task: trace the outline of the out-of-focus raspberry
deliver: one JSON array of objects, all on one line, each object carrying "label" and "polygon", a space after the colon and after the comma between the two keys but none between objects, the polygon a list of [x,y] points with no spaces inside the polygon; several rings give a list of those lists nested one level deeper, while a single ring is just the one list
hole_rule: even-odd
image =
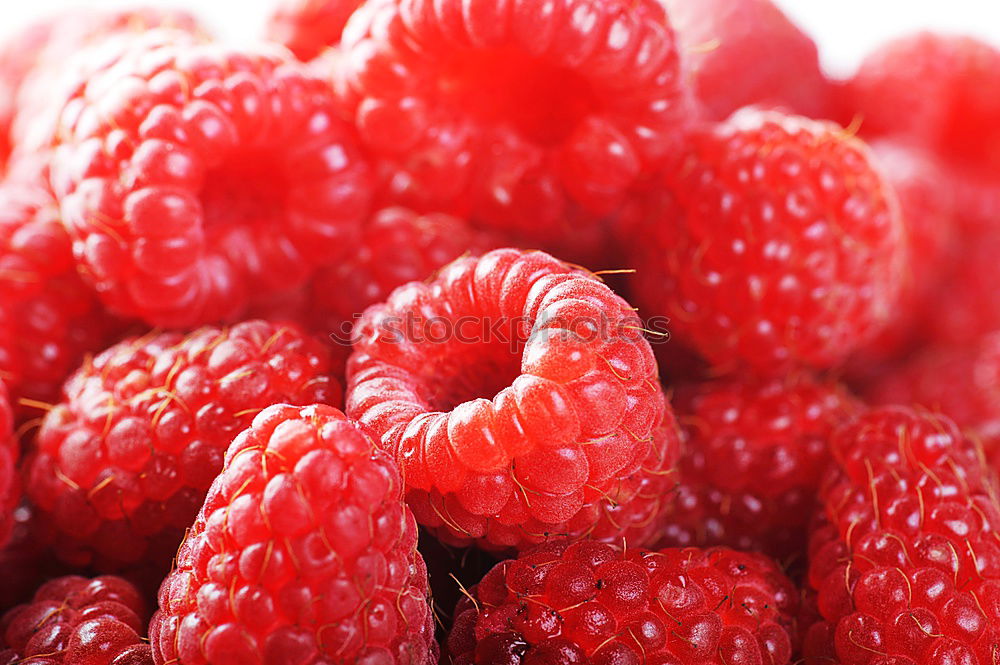
[{"label": "out-of-focus raspberry", "polygon": [[798,28],[771,0],[665,0],[665,5],[677,33],[686,80],[693,88],[708,117],[720,121],[741,107],[754,104],[775,105],[813,118],[831,118],[832,87],[821,70],[816,46],[812,39]]},{"label": "out-of-focus raspberry", "polygon": [[435,665],[438,653],[425,564],[417,549],[417,525],[403,501],[403,483],[396,465],[363,430],[333,407],[275,405],[261,412],[227,451],[224,469],[212,485],[201,510],[178,553],[176,565],[159,590],[159,609],[149,627],[156,665],[234,664],[247,665],[346,663],[381,665]]},{"label": "out-of-focus raspberry", "polygon": [[835,124],[747,108],[720,124],[709,124],[690,131],[687,148],[662,177],[666,192],[639,226],[620,230],[623,245],[630,249],[636,274],[635,297],[643,316],[669,317],[671,332],[723,371],[746,365],[758,373],[779,374],[796,365],[824,368],[836,365],[883,329],[896,305],[907,260],[904,229],[895,196],[864,145]]},{"label": "out-of-focus raspberry", "polygon": [[180,326],[238,318],[258,300],[306,282],[317,267],[349,253],[361,223],[370,213],[371,181],[367,162],[358,151],[352,129],[340,120],[330,84],[310,74],[281,47],[237,50],[203,43],[185,33],[151,31],[114,52],[75,89],[59,115],[51,180],[80,264],[104,300],[113,309],[159,325]]},{"label": "out-of-focus raspberry", "polygon": [[853,112],[863,118],[862,132],[871,136],[888,136],[920,146],[958,166],[976,171],[995,172],[1000,168],[1000,125],[996,122],[1000,114],[1000,50],[972,37],[922,32],[888,41],[866,57],[849,84],[848,93]]},{"label": "out-of-focus raspberry", "polygon": [[662,6],[654,0],[529,0],[518,4],[377,0],[364,4],[351,18],[332,66],[343,100],[365,143],[377,156],[383,200],[423,211],[445,211],[505,234],[513,245],[549,250],[559,257],[585,264],[600,257],[609,239],[605,217],[616,212],[630,192],[676,145],[680,128],[691,118],[690,104],[681,83],[675,38]]},{"label": "out-of-focus raspberry", "polygon": [[0,548],[7,543],[15,526],[15,510],[21,498],[21,484],[18,475],[17,464],[20,453],[19,443],[14,432],[14,416],[9,400],[9,395],[4,381],[0,379]]},{"label": "out-of-focus raspberry", "polygon": [[348,20],[357,7],[362,4],[362,0],[279,0],[276,5],[267,23],[267,35],[270,40],[286,45],[302,62],[314,59],[327,49],[337,46],[340,42],[343,30]]},{"label": "out-of-focus raspberry", "polygon": [[816,496],[822,475],[829,465],[828,440],[835,428],[847,421],[861,406],[841,385],[799,373],[773,379],[760,379],[750,376],[733,376],[678,388],[672,401],[682,426],[684,452],[682,456],[677,499],[671,505],[663,545],[682,546],[706,546],[723,545],[742,550],[762,551],[783,560],[805,559],[806,529],[816,506]]},{"label": "out-of-focus raspberry", "polygon": [[141,562],[165,566],[197,510],[208,487],[222,467],[223,454],[235,435],[262,409],[276,403],[310,404],[316,402],[339,404],[342,389],[329,374],[329,361],[323,346],[290,324],[250,321],[225,329],[206,327],[190,333],[165,332],[124,340],[84,364],[66,383],[63,401],[47,414],[25,466],[27,493],[32,502],[57,531],[56,554],[78,566],[89,565],[101,571],[119,571]]}]

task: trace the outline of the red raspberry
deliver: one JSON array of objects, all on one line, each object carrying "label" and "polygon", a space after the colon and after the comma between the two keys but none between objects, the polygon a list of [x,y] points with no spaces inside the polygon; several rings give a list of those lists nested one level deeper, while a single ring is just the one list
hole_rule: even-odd
[{"label": "red raspberry", "polygon": [[226,452],[226,466],[209,491],[203,507],[178,554],[176,566],[160,588],[159,609],[149,627],[155,662],[181,665],[307,663],[372,663],[424,665],[436,662],[438,648],[433,639],[433,614],[429,606],[426,568],[417,548],[417,526],[402,500],[402,481],[395,465],[362,430],[331,406],[315,405],[301,408],[278,404],[261,412]]},{"label": "red raspberry", "polygon": [[109,576],[88,579],[77,576],[66,576],[49,581],[38,589],[31,602],[12,609],[0,619],[0,662],[4,665],[126,665],[153,665],[150,647],[141,640],[145,630],[145,610],[142,598],[133,586],[121,578]]},{"label": "red raspberry", "polygon": [[79,276],[73,259],[70,240],[61,223],[58,208],[52,198],[40,185],[8,181],[0,186],[0,373],[7,382],[15,398],[26,398],[48,402],[56,401],[63,382],[79,364],[85,354],[103,348],[123,330],[123,323],[106,312],[95,295]]},{"label": "red raspberry", "polygon": [[676,31],[686,76],[708,117],[720,121],[741,107],[760,103],[780,106],[809,117],[828,117],[833,89],[821,70],[816,44],[803,32],[770,0],[665,0],[665,5]]},{"label": "red raspberry", "polygon": [[[51,83],[56,71],[64,67],[66,57],[109,35],[122,32],[137,32],[157,26],[170,26],[193,32],[202,31],[194,17],[186,12],[142,7],[125,10],[103,10],[89,7],[85,10],[65,11],[34,23],[5,39],[0,47],[0,172],[4,161],[19,134],[14,125],[33,122],[32,111],[23,111],[24,99],[21,92],[24,87],[35,88],[40,97],[46,95],[51,103]],[[48,82],[47,87],[40,84],[42,78]]]},{"label": "red raspberry", "polygon": [[363,141],[379,156],[384,199],[420,210],[439,210],[465,216],[516,239],[524,246],[550,248],[569,258],[599,254],[607,241],[601,217],[617,209],[633,184],[669,153],[690,110],[680,84],[675,40],[661,5],[654,0],[530,0],[514,4],[452,0],[378,0],[364,4],[349,21],[334,71],[345,102],[358,127]]},{"label": "red raspberry", "polygon": [[874,404],[918,405],[947,415],[981,442],[989,460],[1000,469],[1000,331],[982,338],[970,346],[930,347],[867,387],[866,395]]},{"label": "red raspberry", "polygon": [[949,174],[931,156],[899,144],[881,141],[871,144],[878,165],[898,197],[910,255],[909,269],[901,275],[902,287],[899,301],[886,328],[856,354],[851,363],[852,374],[862,377],[873,374],[873,369],[910,352],[925,332],[924,319],[938,317],[942,304],[933,297],[948,272],[953,261],[958,237],[955,210],[955,200],[950,187],[943,184]]},{"label": "red raspberry", "polygon": [[996,662],[1000,633],[1000,549],[996,531],[1000,515],[993,476],[981,462],[981,451],[947,418],[896,407],[874,410],[837,431],[830,441],[835,463],[822,488],[823,520],[811,538],[809,584],[818,591],[818,606],[824,620],[810,627],[806,642],[806,656],[817,665],[835,660],[846,665],[959,663],[985,665]]},{"label": "red raspberry", "polygon": [[919,145],[964,167],[995,172],[1000,166],[1000,129],[996,126],[1000,113],[1000,50],[972,37],[919,33],[887,42],[867,57],[850,83],[848,94],[856,112],[864,118],[863,131],[872,136],[890,136]]},{"label": "red raspberry", "polygon": [[68,572],[67,568],[56,559],[49,547],[52,541],[51,531],[45,522],[36,518],[33,509],[26,501],[14,510],[12,518],[13,527],[7,544],[0,548],[0,569],[3,573],[0,577],[0,614],[5,613],[15,606],[30,600],[37,589],[47,580]]},{"label": "red raspberry", "polygon": [[795,614],[798,597],[794,586],[772,561],[759,554],[717,549],[626,550],[585,540],[574,544],[554,543],[496,566],[457,606],[455,623],[445,647],[451,665],[608,665],[655,664],[782,665],[791,661],[791,617]]},{"label": "red raspberry", "polygon": [[166,332],[121,341],[87,363],[66,382],[64,400],[46,415],[25,470],[30,500],[52,521],[65,542],[57,543],[57,553],[79,565],[89,563],[104,571],[147,559],[171,555],[221,466],[225,448],[261,409],[278,402],[301,404],[340,401],[340,386],[328,375],[329,361],[322,345],[289,325],[250,320],[225,330],[208,326],[189,334]]},{"label": "red raspberry", "polygon": [[358,154],[351,131],[337,119],[333,89],[291,60],[284,50],[232,51],[220,46],[164,36],[153,31],[88,80],[62,111],[52,179],[77,256],[107,303],[120,312],[139,316],[154,324],[181,326],[236,317],[258,298],[305,282],[318,265],[331,262],[347,251],[354,233],[369,211],[370,185],[367,165]]},{"label": "red raspberry", "polygon": [[19,455],[19,443],[14,434],[14,419],[5,382],[0,379],[0,548],[9,541],[15,522],[14,513],[21,496],[21,490],[17,468],[17,462]]},{"label": "red raspberry", "polygon": [[673,401],[684,436],[684,451],[680,467],[681,483],[677,499],[673,504],[663,545],[688,546],[727,545],[738,549],[760,551],[784,559],[804,554],[806,544],[805,529],[815,508],[815,498],[822,475],[829,463],[828,439],[834,428],[843,423],[861,406],[840,385],[799,373],[773,379],[735,376],[678,388]]},{"label": "red raspberry", "polygon": [[721,369],[747,365],[762,373],[777,373],[795,364],[825,368],[839,363],[854,349],[873,337],[886,322],[899,291],[899,274],[906,264],[904,232],[893,193],[873,165],[867,148],[834,124],[748,108],[721,124],[701,127],[691,132],[689,146],[663,178],[670,193],[661,211],[630,232],[637,274],[636,297],[647,315],[668,316],[679,339],[690,344]]},{"label": "red raspberry", "polygon": [[354,352],[349,363],[348,413],[371,427],[399,462],[407,484],[407,498],[419,521],[446,542],[459,545],[475,542],[490,548],[521,548],[559,534],[617,540],[628,531],[636,546],[648,540],[674,481],[669,475],[678,450],[674,425],[656,377],[656,364],[633,309],[593,276],[578,272],[544,253],[506,249],[452,262],[430,283],[413,283],[396,290],[385,304],[371,307],[358,323]]},{"label": "red raspberry", "polygon": [[267,23],[267,35],[270,40],[286,45],[302,62],[314,59],[327,49],[339,45],[342,31],[350,17],[363,0],[279,0]]}]

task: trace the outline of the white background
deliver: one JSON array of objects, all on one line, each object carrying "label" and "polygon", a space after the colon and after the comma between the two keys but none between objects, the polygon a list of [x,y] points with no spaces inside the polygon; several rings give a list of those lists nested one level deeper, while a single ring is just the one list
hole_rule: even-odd
[{"label": "white background", "polygon": [[[825,66],[834,74],[849,74],[860,58],[885,38],[923,28],[974,34],[1000,45],[1000,0],[774,0],[818,41]],[[0,0],[0,38],[31,20],[67,7],[109,7],[136,4],[185,7],[200,15],[220,35],[229,40],[250,40],[260,35],[273,0]]]}]

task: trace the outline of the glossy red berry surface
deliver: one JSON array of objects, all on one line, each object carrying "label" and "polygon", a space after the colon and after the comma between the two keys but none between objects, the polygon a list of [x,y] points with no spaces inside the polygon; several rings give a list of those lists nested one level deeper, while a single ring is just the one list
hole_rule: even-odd
[{"label": "glossy red berry surface", "polygon": [[66,383],[63,400],[45,416],[25,470],[29,497],[58,531],[57,554],[79,565],[90,564],[109,571],[147,559],[168,562],[222,463],[226,447],[260,410],[274,403],[340,403],[341,387],[329,373],[329,361],[324,347],[291,325],[259,321],[242,322],[230,328],[206,327],[188,334],[165,332],[124,340],[84,364]]},{"label": "glossy red berry surface", "polygon": [[0,379],[0,547],[7,543],[15,526],[14,512],[21,498],[21,484],[18,475],[17,464],[20,453],[20,446],[14,432],[14,416],[9,399],[9,394],[4,381]]},{"label": "glossy red berry surface", "polygon": [[513,3],[381,0],[364,4],[349,22],[334,69],[340,90],[366,145],[378,155],[382,198],[421,210],[440,210],[465,216],[505,234],[526,247],[547,249],[574,261],[598,254],[605,241],[601,218],[619,207],[631,186],[661,160],[676,143],[678,129],[691,115],[680,81],[675,39],[662,7],[654,1],[556,0]]},{"label": "glossy red berry surface", "polygon": [[722,120],[741,107],[753,104],[766,104],[781,107],[810,117],[827,118],[833,89],[821,70],[816,44],[785,15],[771,0],[666,0],[665,5],[676,32],[684,66],[685,82],[692,87],[707,116],[716,120]]},{"label": "glossy red berry surface", "polygon": [[831,460],[827,442],[834,429],[860,408],[860,404],[840,385],[800,373],[770,380],[740,375],[677,388],[672,401],[682,427],[684,452],[679,470],[680,483],[662,544],[678,546],[724,545],[744,550],[764,551],[783,560],[804,559],[806,540],[805,530],[815,507],[819,483]]},{"label": "glossy red berry surface", "polygon": [[216,44],[200,44],[194,37],[159,39],[153,31],[103,69],[92,73],[62,110],[51,177],[78,260],[105,301],[116,310],[157,325],[186,326],[239,317],[256,299],[306,282],[317,266],[345,253],[369,209],[371,186],[368,166],[356,147],[352,131],[338,119],[332,88],[299,65],[282,49],[233,50]]},{"label": "glossy red berry surface", "polygon": [[1000,132],[996,120],[1000,115],[1000,49],[972,37],[923,32],[898,38],[884,44],[867,56],[849,84],[849,93],[854,112],[863,116],[863,131],[870,136],[890,136],[925,147],[962,168],[989,171],[1000,167]]},{"label": "glossy red berry surface", "polygon": [[993,333],[968,346],[950,346],[925,348],[921,353],[883,375],[867,387],[866,396],[875,404],[913,406],[945,414],[981,443],[988,458],[994,465],[999,461],[1000,449],[1000,333]]},{"label": "glossy red berry surface", "polygon": [[458,604],[454,626],[446,641],[444,662],[453,665],[612,665],[631,663],[782,665],[791,661],[791,619],[798,603],[797,591],[775,563],[761,555],[722,549],[624,550],[590,541],[572,544],[554,543],[498,565]]},{"label": "glossy red berry surface", "polygon": [[522,548],[561,534],[615,540],[634,527],[647,532],[675,482],[670,472],[678,452],[675,427],[658,382],[655,361],[632,308],[595,277],[578,271],[544,253],[506,249],[452,262],[431,282],[410,284],[394,291],[386,303],[370,308],[361,319],[349,367],[348,413],[373,429],[399,462],[407,484],[409,502],[419,520],[447,542],[464,545],[474,541],[492,548]]},{"label": "glossy red berry surface", "polygon": [[146,612],[142,598],[133,586],[121,578],[108,576],[89,579],[77,576],[66,576],[49,581],[40,587],[31,601],[8,611],[0,621],[0,663],[10,665],[153,665],[150,648],[144,641]]},{"label": "glossy red berry surface", "polygon": [[151,622],[150,634],[156,665],[315,663],[362,663],[432,665],[437,657],[425,564],[417,551],[417,525],[403,501],[403,486],[397,467],[358,426],[333,407],[275,405],[260,413],[227,451],[225,467],[208,492],[205,503],[178,554],[176,566],[160,588],[159,610]]},{"label": "glossy red berry surface", "polygon": [[278,0],[266,26],[266,32],[269,39],[287,46],[300,60],[309,61],[339,44],[343,30],[352,13],[362,4],[359,0]]},{"label": "glossy red berry surface", "polygon": [[993,476],[982,463],[980,451],[948,418],[896,407],[874,410],[840,429],[830,441],[835,463],[821,490],[823,513],[811,540],[809,582],[818,592],[818,606],[823,620],[810,627],[805,646],[808,663],[840,662],[846,665],[957,663],[988,665],[996,660],[1000,634],[1000,544],[995,531],[1000,515]]},{"label": "glossy red berry surface", "polygon": [[62,384],[87,353],[103,349],[124,327],[124,323],[109,314],[77,272],[69,237],[61,223],[58,207],[41,184],[8,180],[0,188],[0,375],[6,382],[14,399],[23,398],[48,402],[57,401]]},{"label": "glossy red berry surface", "polygon": [[873,163],[868,148],[835,125],[777,113],[746,109],[718,125],[705,125],[691,132],[687,149],[662,177],[668,193],[659,209],[635,229],[626,229],[637,270],[635,296],[644,316],[667,316],[678,340],[690,345],[722,370],[745,365],[760,373],[777,374],[793,366],[827,367],[838,364],[855,348],[872,338],[886,323],[898,297],[900,272],[906,268],[904,232],[895,197]]}]

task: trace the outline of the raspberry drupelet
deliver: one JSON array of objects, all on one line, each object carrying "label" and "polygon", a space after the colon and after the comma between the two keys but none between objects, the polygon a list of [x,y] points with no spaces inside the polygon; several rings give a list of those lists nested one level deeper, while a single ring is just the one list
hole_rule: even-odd
[{"label": "raspberry drupelet", "polygon": [[734,376],[679,387],[671,400],[682,428],[683,444],[677,499],[672,503],[662,545],[701,546],[723,545],[742,550],[762,551],[781,560],[804,560],[808,522],[816,507],[816,495],[823,473],[829,466],[828,440],[834,429],[860,410],[861,404],[836,382],[818,379],[802,372],[779,378],[762,379],[751,376]]},{"label": "raspberry drupelet", "polygon": [[810,626],[805,642],[806,663],[816,664],[834,662],[856,665],[964,663],[970,665],[992,665],[1000,652],[1000,545],[996,531],[1000,516],[994,475],[982,463],[981,452],[947,417],[896,407],[886,407],[869,412],[838,430],[830,441],[835,464],[820,493],[823,509],[810,543],[809,585],[818,592],[818,606],[823,620]]},{"label": "raspberry drupelet", "polygon": [[21,485],[18,475],[17,463],[20,455],[19,443],[14,433],[14,414],[10,404],[8,391],[4,381],[0,378],[0,548],[8,542],[15,527],[15,510],[21,498]]},{"label": "raspberry drupelet", "polygon": [[0,620],[0,664],[9,665],[153,665],[150,647],[142,638],[145,633],[146,607],[139,592],[128,582],[118,577],[106,576],[89,579],[77,576],[65,576],[48,581],[38,589],[31,601],[10,610]]},{"label": "raspberry drupelet", "polygon": [[580,272],[544,253],[503,249],[453,262],[428,283],[412,283],[396,290],[385,303],[369,308],[357,326],[354,352],[348,364],[348,413],[373,429],[401,466],[408,490],[407,499],[419,521],[450,545],[475,543],[491,549],[523,548],[561,534],[620,542],[623,535],[638,547],[654,535],[676,481],[671,471],[679,451],[675,422],[658,383],[656,363],[634,310],[591,274]]},{"label": "raspberry drupelet", "polygon": [[679,129],[691,116],[686,94],[680,83],[678,57],[673,34],[662,7],[653,0],[531,0],[519,3],[379,0],[364,4],[349,21],[333,68],[338,87],[366,145],[377,155],[383,197],[392,203],[456,214],[503,233],[521,246],[546,249],[575,262],[599,253],[606,241],[601,218],[615,211],[636,181],[650,172],[676,144]]},{"label": "raspberry drupelet", "polygon": [[116,571],[141,561],[167,564],[222,464],[224,452],[236,434],[248,425],[256,413],[273,403],[340,403],[341,387],[329,374],[329,360],[324,346],[291,325],[255,320],[224,329],[207,327],[189,333],[163,332],[122,341],[85,363],[66,383],[63,401],[46,414],[25,467],[29,498],[58,531],[56,554],[76,565],[91,565],[101,571]]},{"label": "raspberry drupelet", "polygon": [[109,314],[77,272],[69,237],[61,223],[58,206],[40,183],[9,180],[0,185],[0,375],[6,382],[15,401],[21,398],[51,402],[57,401],[62,384],[87,353],[101,350],[123,331],[124,323]]},{"label": "raspberry drupelet", "polygon": [[686,81],[691,86],[707,117],[722,120],[741,107],[754,104],[775,105],[809,117],[829,118],[834,88],[822,73],[816,43],[801,30],[770,0],[666,0],[664,4],[677,34]]},{"label": "raspberry drupelet", "polygon": [[945,414],[981,443],[988,461],[995,469],[1000,470],[1000,332],[994,332],[967,346],[945,346],[925,348],[914,357],[886,372],[865,387],[865,395],[873,404],[916,406]]},{"label": "raspberry drupelet", "polygon": [[102,69],[92,71],[61,110],[51,177],[78,260],[106,303],[118,312],[136,316],[154,325],[180,327],[239,318],[256,299],[305,283],[317,267],[347,253],[362,221],[369,213],[372,183],[367,162],[359,152],[352,129],[338,118],[333,89],[278,47],[239,50],[150,31]]},{"label": "raspberry drupelet", "polygon": [[455,624],[445,644],[445,665],[622,665],[626,664],[785,665],[792,655],[793,623],[798,601],[797,590],[774,562],[759,554],[738,552],[722,548],[705,549],[624,550],[588,540],[573,544],[551,543],[496,566],[457,604]]},{"label": "raspberry drupelet", "polygon": [[227,451],[225,467],[208,492],[204,505],[178,553],[176,565],[161,587],[158,610],[149,627],[156,665],[315,663],[347,663],[397,665],[435,665],[438,654],[425,565],[417,549],[417,525],[403,501],[403,487],[398,468],[368,435],[336,409],[323,405],[300,407],[276,405],[262,411]]},{"label": "raspberry drupelet", "polygon": [[875,166],[868,148],[836,125],[773,112],[745,108],[721,124],[702,125],[690,132],[687,148],[665,172],[662,183],[671,195],[631,233],[632,263],[638,270],[634,295],[644,315],[668,316],[677,340],[691,346],[720,369],[731,370],[744,365],[761,374],[778,374],[794,366],[825,368],[836,365],[883,328],[897,299],[907,257],[903,225],[895,195]]}]

